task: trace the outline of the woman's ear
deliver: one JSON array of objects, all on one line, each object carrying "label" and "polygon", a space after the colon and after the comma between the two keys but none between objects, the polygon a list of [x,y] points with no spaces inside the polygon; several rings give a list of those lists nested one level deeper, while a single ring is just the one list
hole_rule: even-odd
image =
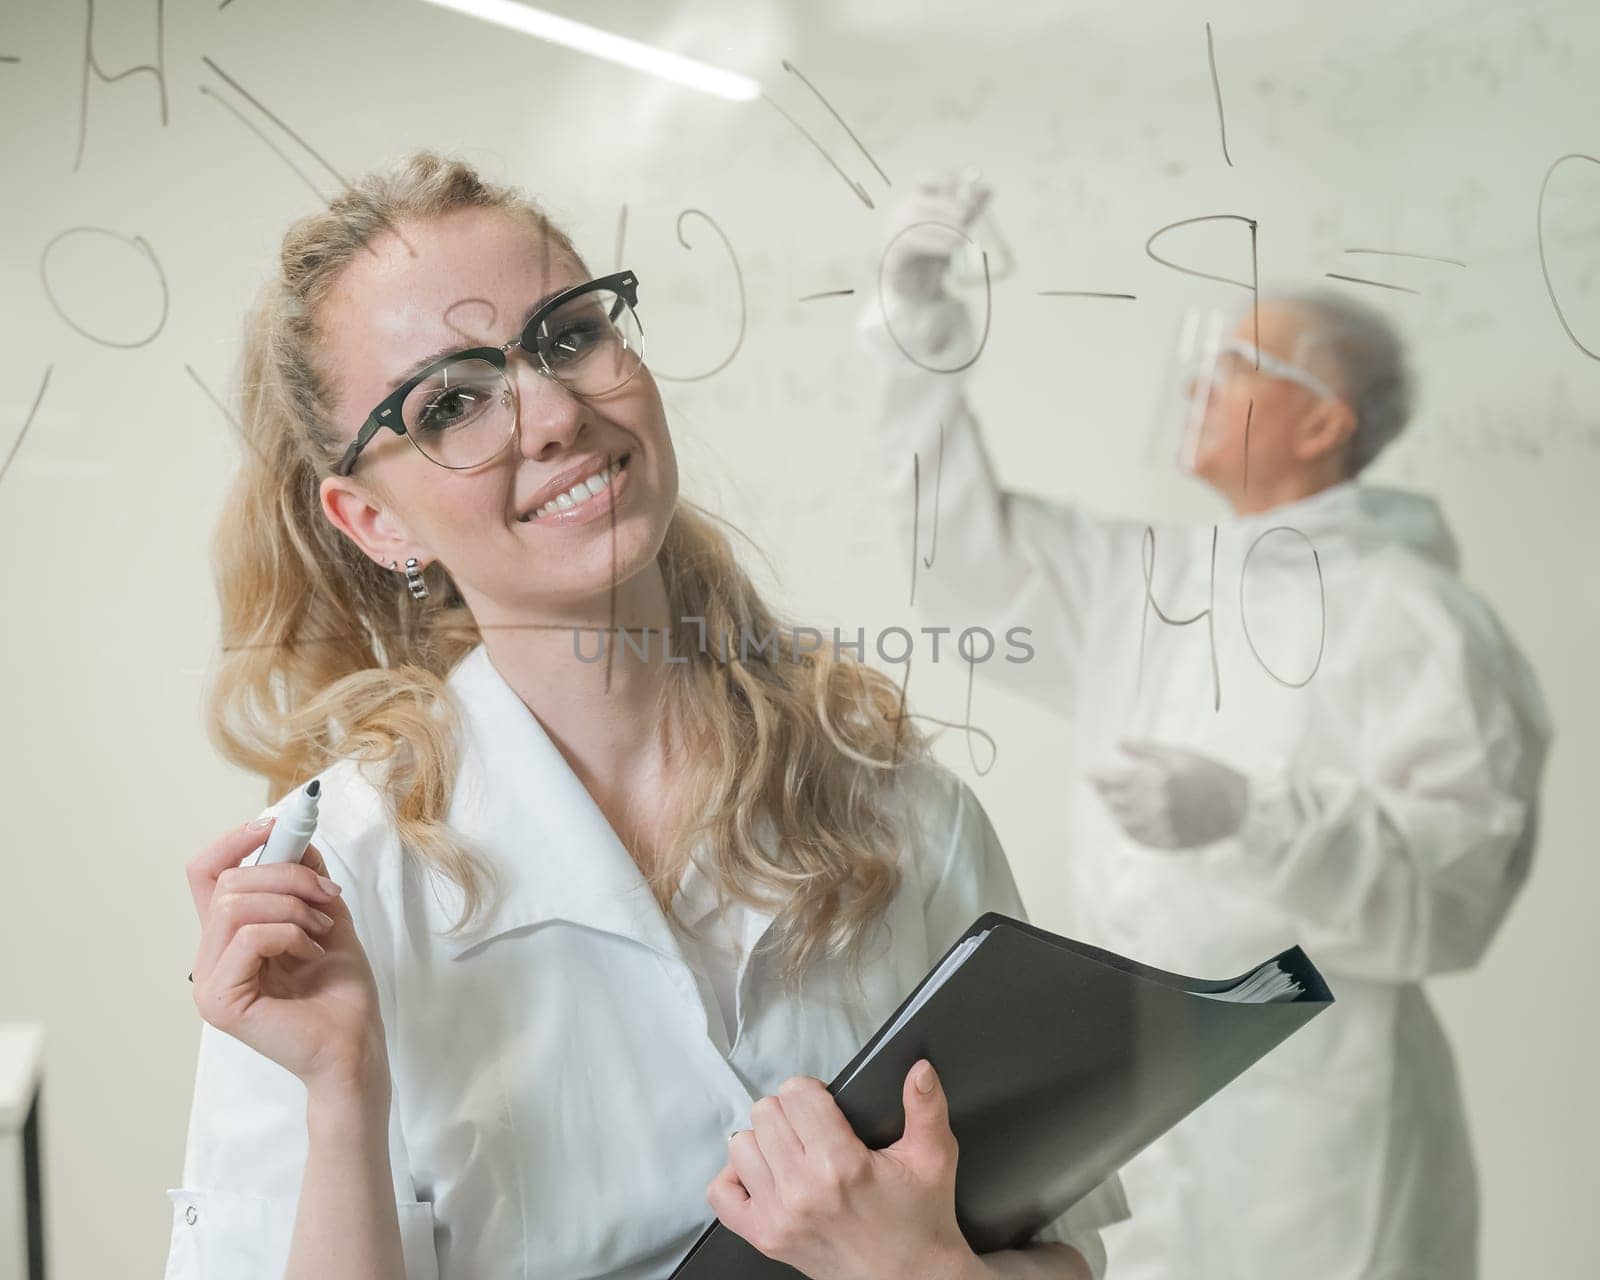
[{"label": "woman's ear", "polygon": [[1356,415],[1348,403],[1341,399],[1323,398],[1316,403],[1302,421],[1296,434],[1295,455],[1297,460],[1304,463],[1314,463],[1342,454],[1354,435],[1356,424]]},{"label": "woman's ear", "polygon": [[321,481],[319,493],[324,513],[332,524],[348,537],[369,557],[383,567],[420,553],[404,526],[366,487],[347,477],[331,475]]}]

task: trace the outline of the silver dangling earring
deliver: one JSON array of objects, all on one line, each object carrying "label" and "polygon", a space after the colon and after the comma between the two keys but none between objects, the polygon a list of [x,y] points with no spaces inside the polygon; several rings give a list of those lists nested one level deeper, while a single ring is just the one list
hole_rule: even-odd
[{"label": "silver dangling earring", "polygon": [[420,601],[427,599],[429,594],[428,588],[424,580],[416,558],[412,557],[406,561],[406,578],[413,600]]},{"label": "silver dangling earring", "polygon": [[[427,599],[429,595],[428,587],[423,579],[421,570],[418,566],[418,558],[412,557],[406,561],[405,573],[407,585],[414,600],[419,602]],[[391,568],[399,569],[395,561],[391,561]]]}]

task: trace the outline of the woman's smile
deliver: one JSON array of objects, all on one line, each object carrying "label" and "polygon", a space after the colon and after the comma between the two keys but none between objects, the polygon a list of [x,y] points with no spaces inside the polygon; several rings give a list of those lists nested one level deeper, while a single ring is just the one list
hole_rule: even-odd
[{"label": "woman's smile", "polygon": [[564,478],[561,482],[564,486],[533,508],[518,517],[519,522],[554,526],[583,524],[599,518],[614,509],[630,482],[630,473],[626,470],[632,454],[631,450],[622,453],[609,466],[604,463],[567,485]]}]

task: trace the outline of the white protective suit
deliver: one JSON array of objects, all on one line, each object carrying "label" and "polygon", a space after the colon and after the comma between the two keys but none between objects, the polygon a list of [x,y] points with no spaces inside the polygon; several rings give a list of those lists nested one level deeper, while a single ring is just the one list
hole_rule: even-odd
[{"label": "white protective suit", "polygon": [[[944,432],[936,559],[917,579],[919,624],[986,627],[998,638],[994,657],[976,672],[1067,715],[1076,756],[1063,799],[1073,932],[1144,962],[1199,976],[1233,976],[1290,944],[1301,944],[1326,976],[1338,1002],[1123,1169],[1133,1219],[1106,1232],[1111,1280],[1474,1280],[1478,1189],[1452,1055],[1421,982],[1478,962],[1526,876],[1534,844],[1537,792],[1550,730],[1537,682],[1489,609],[1457,578],[1455,544],[1430,498],[1348,482],[1263,515],[1229,519],[1216,529],[1215,593],[1211,589],[1212,526],[1156,529],[1151,594],[1170,619],[1214,613],[1180,628],[1146,613],[1143,522],[1099,519],[1073,506],[1000,488],[956,375],[924,372],[895,347],[873,302],[859,320],[859,335],[881,362],[886,384],[875,428],[874,491],[903,521],[896,545],[910,546],[913,452],[921,454],[923,555],[927,552],[941,423]],[[1153,850],[1130,840],[1083,777],[1135,738],[1203,751],[1248,776],[1249,802],[1238,834],[1192,850]],[[948,297],[932,303],[891,300],[895,336],[929,365],[956,366],[975,350],[974,326],[962,302]],[[1284,681],[1303,681],[1318,655],[1317,571],[1305,540],[1278,532],[1258,542],[1246,578],[1248,641],[1240,620],[1240,566],[1259,534],[1282,524],[1314,542],[1326,591],[1326,640],[1320,666],[1305,687],[1289,688],[1264,670],[1249,641]],[[1014,625],[1031,627],[1032,661],[1008,663],[1002,636]],[[1213,623],[1221,708],[1216,709],[1207,621]]]}]

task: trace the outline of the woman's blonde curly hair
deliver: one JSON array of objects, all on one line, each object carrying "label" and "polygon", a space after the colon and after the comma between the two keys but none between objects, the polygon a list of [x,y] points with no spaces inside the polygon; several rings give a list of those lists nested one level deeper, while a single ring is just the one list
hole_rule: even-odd
[{"label": "woman's blonde curly hair", "polygon": [[[465,903],[450,932],[468,930],[485,906],[495,869],[445,824],[458,761],[458,721],[444,678],[481,637],[444,565],[428,566],[429,601],[416,605],[399,575],[379,567],[325,518],[318,489],[347,443],[330,418],[331,393],[319,359],[318,313],[348,263],[380,236],[467,207],[497,209],[527,221],[531,234],[582,263],[571,240],[519,189],[488,182],[459,160],[419,150],[391,168],[369,174],[284,234],[278,271],[249,313],[240,368],[242,427],[249,444],[214,540],[224,657],[210,696],[209,729],[226,757],[267,779],[269,802],[339,759],[382,762],[382,790],[403,849],[461,887]],[[843,954],[855,965],[870,927],[897,891],[902,825],[886,797],[896,770],[927,755],[927,740],[902,713],[895,684],[873,668],[795,646],[795,630],[774,617],[739,564],[720,521],[680,498],[658,554],[674,619],[671,652],[691,657],[669,667],[663,710],[690,745],[674,812],[685,815],[647,876],[660,904],[669,904],[686,861],[703,843],[702,868],[727,895],[772,909],[781,976],[792,984],[820,954]],[[765,637],[778,634],[776,656],[726,660],[701,641],[704,634]],[[777,838],[774,846],[760,838],[764,818]]]}]

